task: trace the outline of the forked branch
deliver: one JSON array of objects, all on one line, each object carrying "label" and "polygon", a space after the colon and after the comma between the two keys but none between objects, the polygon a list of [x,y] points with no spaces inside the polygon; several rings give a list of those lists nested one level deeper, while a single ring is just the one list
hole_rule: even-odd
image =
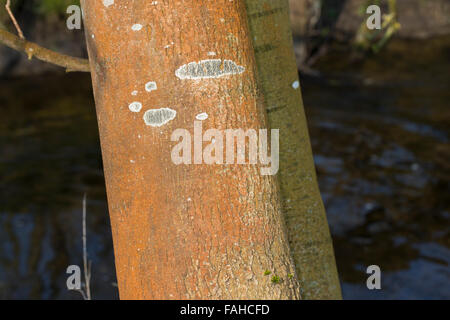
[{"label": "forked branch", "polygon": [[17,51],[26,53],[30,60],[34,57],[40,60],[65,68],[67,72],[73,72],[77,71],[82,72],[90,72],[89,61],[86,59],[78,58],[55,52],[40,46],[32,42],[26,40],[21,29],[10,8],[10,0],[8,0],[5,7],[19,35],[19,37],[5,30],[0,29],[0,42],[8,47]]},{"label": "forked branch", "polygon": [[83,72],[90,72],[89,61],[86,59],[77,58],[59,53],[53,51],[42,47],[36,44],[20,38],[5,30],[0,29],[0,43],[1,43],[17,51],[26,53],[29,59],[35,58],[65,68],[67,72],[72,72],[76,71]]}]

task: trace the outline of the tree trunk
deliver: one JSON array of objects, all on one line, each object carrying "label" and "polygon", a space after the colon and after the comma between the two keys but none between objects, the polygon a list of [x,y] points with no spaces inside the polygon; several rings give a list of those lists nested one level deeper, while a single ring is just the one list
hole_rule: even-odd
[{"label": "tree trunk", "polygon": [[[113,237],[120,297],[126,299],[299,299],[299,289],[285,231],[276,182],[273,176],[261,175],[258,165],[174,164],[171,157],[172,149],[178,143],[170,140],[177,127],[192,132],[203,125],[203,132],[211,128],[220,130],[241,128],[258,130],[267,128],[263,101],[257,92],[255,79],[256,65],[248,29],[244,1],[214,0],[131,1],[82,1],[99,126]],[[198,114],[208,114],[208,120],[194,122]],[[200,146],[194,141],[194,151]]]},{"label": "tree trunk", "polygon": [[341,291],[335,261],[333,248],[323,204],[318,186],[301,94],[295,58],[292,46],[292,38],[289,22],[288,0],[246,0],[250,27],[255,48],[259,79],[265,99],[271,127],[280,129],[280,169],[279,178],[282,198],[290,245],[299,278],[302,297],[306,299],[341,299]]}]

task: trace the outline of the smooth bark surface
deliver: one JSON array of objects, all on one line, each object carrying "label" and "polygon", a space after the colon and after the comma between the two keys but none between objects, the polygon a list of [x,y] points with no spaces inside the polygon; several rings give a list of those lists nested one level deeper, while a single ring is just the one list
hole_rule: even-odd
[{"label": "smooth bark surface", "polygon": [[[257,165],[175,165],[171,159],[171,149],[177,143],[170,140],[174,129],[183,128],[192,133],[196,115],[206,112],[210,117],[203,122],[203,132],[210,128],[222,130],[234,128],[253,129],[266,128],[264,104],[256,88],[255,74],[256,66],[248,28],[244,1],[206,0],[136,1],[124,0],[105,6],[103,1],[82,1],[100,133],[120,295],[124,299],[299,299],[299,289],[285,231],[275,178],[261,175]],[[209,59],[229,60],[245,68],[244,72],[218,77],[190,80],[189,73],[177,72],[182,65]],[[177,111],[175,118],[158,127],[147,125],[142,117],[147,110],[166,108]],[[130,112],[129,105],[133,102],[143,103],[141,112]],[[156,82],[157,89],[149,92],[144,89],[148,82]],[[224,71],[224,66],[219,70],[210,70],[213,75]],[[272,281],[275,275],[280,281]]]},{"label": "smooth bark surface", "polygon": [[271,128],[280,129],[280,167],[279,178],[282,198],[290,245],[300,283],[302,298],[309,299],[341,299],[341,293],[332,244],[325,212],[317,181],[305,114],[304,111],[295,58],[292,46],[292,37],[289,21],[288,0],[246,0],[251,32],[254,44],[259,72],[259,78],[266,103]]}]

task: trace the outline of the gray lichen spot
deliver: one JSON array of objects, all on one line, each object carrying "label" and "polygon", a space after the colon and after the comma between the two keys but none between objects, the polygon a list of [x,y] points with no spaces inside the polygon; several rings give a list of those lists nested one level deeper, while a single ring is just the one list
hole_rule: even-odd
[{"label": "gray lichen spot", "polygon": [[166,124],[172,120],[175,119],[177,113],[175,110],[168,108],[161,108],[159,109],[153,109],[146,111],[143,118],[146,125],[154,127],[160,127]]},{"label": "gray lichen spot", "polygon": [[132,102],[129,106],[129,110],[133,112],[140,112],[142,108],[142,103],[138,102]]},{"label": "gray lichen spot", "polygon": [[182,66],[174,72],[179,79],[205,79],[218,78],[229,75],[241,74],[245,71],[245,67],[237,65],[236,63],[230,60],[224,60],[222,63],[222,59],[211,59],[207,60],[203,60],[198,62],[192,62]]},{"label": "gray lichen spot", "polygon": [[157,86],[156,82],[149,82],[145,84],[145,89],[148,93],[149,92],[157,90]]},{"label": "gray lichen spot", "polygon": [[197,120],[203,121],[209,118],[208,114],[205,112],[202,113],[198,114],[196,117]]},{"label": "gray lichen spot", "polygon": [[136,24],[132,25],[131,29],[134,31],[138,31],[142,29],[143,26],[140,24]]},{"label": "gray lichen spot", "polygon": [[114,0],[103,0],[103,3],[105,7],[108,7],[114,4]]}]

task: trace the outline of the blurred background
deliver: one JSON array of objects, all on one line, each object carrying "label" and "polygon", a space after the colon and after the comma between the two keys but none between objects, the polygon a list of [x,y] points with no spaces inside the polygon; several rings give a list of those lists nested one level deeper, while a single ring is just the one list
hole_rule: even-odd
[{"label": "blurred background", "polygon": [[[450,0],[290,0],[295,47],[305,106],[321,190],[332,234],[344,299],[450,299],[450,236],[450,146]],[[88,252],[92,265],[91,291],[94,299],[117,299],[118,295],[97,125],[89,74],[66,74],[59,68],[34,60],[30,62],[21,54],[0,45],[0,299],[82,299],[80,294],[66,289],[66,267],[73,264],[82,266],[82,196],[87,193]],[[67,30],[65,23],[67,6],[78,2],[67,0],[15,0],[12,6],[26,38],[48,48],[75,56],[86,57],[83,30]],[[365,28],[366,9],[369,4],[380,4],[383,14],[383,30],[371,32]],[[366,267],[374,263],[382,269],[382,290],[369,291],[366,286]],[[6,0],[0,0],[0,27],[14,31],[3,8]]]}]

